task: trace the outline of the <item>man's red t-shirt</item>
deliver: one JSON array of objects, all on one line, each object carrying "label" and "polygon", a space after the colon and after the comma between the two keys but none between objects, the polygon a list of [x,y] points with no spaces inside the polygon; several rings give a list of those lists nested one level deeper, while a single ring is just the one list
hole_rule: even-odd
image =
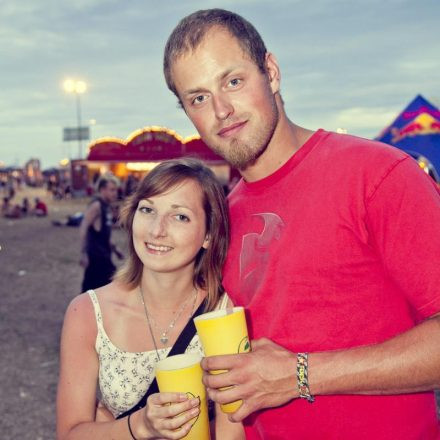
[{"label": "man's red t-shirt", "polygon": [[[382,342],[410,329],[428,317],[440,311],[440,266],[438,257],[440,250],[440,197],[434,182],[420,169],[414,160],[401,151],[382,144],[346,135],[339,135],[319,130],[275,173],[259,181],[251,183],[239,182],[229,196],[231,220],[231,245],[224,271],[224,286],[235,303],[246,307],[252,339],[266,337],[294,352],[313,352],[342,349]],[[281,407],[262,411],[246,419],[246,436],[251,439],[285,439],[353,440],[370,439],[381,440],[440,439],[433,392],[380,396],[348,395],[317,396],[313,405],[299,398]]]}]

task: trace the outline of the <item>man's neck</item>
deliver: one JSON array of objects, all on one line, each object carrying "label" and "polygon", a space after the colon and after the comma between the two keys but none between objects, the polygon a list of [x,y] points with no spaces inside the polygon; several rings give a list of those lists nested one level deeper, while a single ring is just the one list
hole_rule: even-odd
[{"label": "man's neck", "polygon": [[312,135],[314,132],[299,126],[290,121],[284,111],[284,108],[280,108],[280,117],[277,126],[270,142],[263,154],[252,164],[245,169],[240,171],[245,181],[252,182],[260,180],[272,174],[283,166],[304,144]]}]

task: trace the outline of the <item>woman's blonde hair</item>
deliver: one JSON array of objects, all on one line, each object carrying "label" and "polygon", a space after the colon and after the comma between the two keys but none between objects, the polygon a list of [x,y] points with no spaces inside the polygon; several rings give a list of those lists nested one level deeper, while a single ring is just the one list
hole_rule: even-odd
[{"label": "woman's blonde hair", "polygon": [[222,286],[222,268],[225,260],[229,242],[229,226],[227,206],[224,192],[221,185],[215,175],[204,163],[197,159],[185,158],[165,161],[156,166],[138,185],[134,193],[128,197],[121,210],[120,217],[120,224],[126,231],[128,235],[128,258],[115,274],[114,279],[124,283],[133,288],[139,285],[142,277],[143,264],[135,252],[132,235],[133,231],[133,220],[139,202],[144,199],[162,194],[189,179],[199,184],[203,198],[202,203],[206,218],[206,231],[210,238],[208,249],[201,248],[196,257],[193,281],[195,287],[205,289],[207,293],[206,311],[213,310],[224,290]]}]

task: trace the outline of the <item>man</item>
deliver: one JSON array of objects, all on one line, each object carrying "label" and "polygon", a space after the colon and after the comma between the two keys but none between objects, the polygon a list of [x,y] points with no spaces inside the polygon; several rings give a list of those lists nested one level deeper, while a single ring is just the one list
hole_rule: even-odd
[{"label": "man", "polygon": [[80,265],[85,268],[85,272],[82,287],[83,292],[88,290],[97,288],[109,283],[115,270],[111,257],[112,251],[121,259],[123,254],[111,242],[111,231],[113,223],[113,214],[111,208],[111,203],[115,202],[117,198],[118,181],[116,177],[109,174],[105,174],[98,179],[96,187],[97,187],[98,196],[90,203],[85,212],[80,225],[80,238],[81,250]]},{"label": "man", "polygon": [[203,377],[211,398],[221,404],[243,398],[243,404],[230,418],[234,421],[244,420],[247,439],[440,439],[433,389],[440,387],[440,265],[437,257],[440,247],[440,197],[435,185],[405,153],[385,145],[346,135],[304,129],[287,119],[280,93],[280,72],[276,57],[267,51],[263,41],[252,25],[236,14],[216,9],[197,12],[183,19],[172,33],[165,48],[164,71],[167,83],[208,146],[239,169],[243,178],[230,193],[231,245],[224,273],[224,285],[235,303],[246,307],[252,343],[252,353],[207,358],[201,363],[206,371],[224,369],[227,373]]}]

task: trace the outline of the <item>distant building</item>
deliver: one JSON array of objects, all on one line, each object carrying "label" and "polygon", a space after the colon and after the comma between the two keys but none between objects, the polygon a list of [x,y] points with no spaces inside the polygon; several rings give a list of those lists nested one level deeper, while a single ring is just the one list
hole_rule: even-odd
[{"label": "distant building", "polygon": [[73,192],[77,194],[90,192],[90,186],[97,176],[106,172],[111,172],[124,181],[130,177],[139,179],[159,163],[164,160],[188,156],[200,158],[206,162],[226,188],[235,175],[239,175],[237,171],[231,169],[228,163],[209,149],[199,136],[193,136],[184,139],[174,131],[163,127],[150,126],[134,131],[126,140],[108,137],[95,140],[89,146],[89,151],[86,160],[73,160],[71,164],[72,186]]}]

